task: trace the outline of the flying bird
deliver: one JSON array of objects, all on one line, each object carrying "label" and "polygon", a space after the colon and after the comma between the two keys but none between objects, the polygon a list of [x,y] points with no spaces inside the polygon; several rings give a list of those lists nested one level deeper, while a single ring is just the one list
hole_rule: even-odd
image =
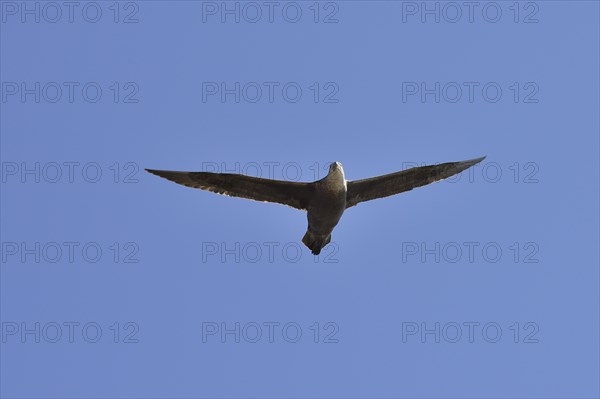
[{"label": "flying bird", "polygon": [[235,174],[221,173],[172,171],[145,169],[146,171],[185,186],[209,191],[224,195],[244,198],[257,201],[279,203],[307,212],[308,228],[302,241],[316,256],[331,240],[331,234],[346,209],[363,202],[394,195],[450,177],[482,161],[485,157],[470,160],[418,167],[366,179],[351,181],[346,180],[341,163],[335,162],[330,165],[327,176],[314,182],[306,183],[275,180]]}]

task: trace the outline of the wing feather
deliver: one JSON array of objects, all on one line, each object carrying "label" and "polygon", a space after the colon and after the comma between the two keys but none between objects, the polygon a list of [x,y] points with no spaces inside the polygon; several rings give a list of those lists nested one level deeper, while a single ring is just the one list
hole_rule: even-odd
[{"label": "wing feather", "polygon": [[148,172],[182,185],[193,188],[201,189],[219,194],[265,202],[272,202],[286,205],[297,209],[306,210],[314,191],[311,183],[306,183],[282,181],[235,174],[200,172],[190,172],[155,170],[146,169]]},{"label": "wing feather", "polygon": [[394,173],[362,180],[350,181],[347,184],[347,208],[362,202],[390,196],[411,190],[414,188],[423,186],[452,176],[482,161],[485,157],[465,161],[445,163],[436,165],[417,167]]}]

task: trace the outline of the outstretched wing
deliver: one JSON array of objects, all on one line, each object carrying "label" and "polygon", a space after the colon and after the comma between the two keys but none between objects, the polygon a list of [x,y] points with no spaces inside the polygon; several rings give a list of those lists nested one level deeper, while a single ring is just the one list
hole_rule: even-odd
[{"label": "outstretched wing", "polygon": [[412,168],[407,170],[372,178],[354,181],[347,182],[347,208],[362,202],[385,197],[411,190],[454,175],[482,161],[485,157],[459,162],[455,162]]},{"label": "outstretched wing", "polygon": [[205,190],[224,195],[238,197],[264,202],[272,202],[287,205],[294,208],[305,210],[312,197],[313,187],[310,183],[291,182],[267,179],[235,174],[227,174],[203,172],[185,172],[156,170],[146,169],[146,171],[185,186]]}]

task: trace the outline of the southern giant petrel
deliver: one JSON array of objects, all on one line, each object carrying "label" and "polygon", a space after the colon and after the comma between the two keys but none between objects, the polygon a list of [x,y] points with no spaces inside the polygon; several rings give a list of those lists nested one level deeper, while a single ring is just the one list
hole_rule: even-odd
[{"label": "southern giant petrel", "polygon": [[362,202],[390,196],[411,190],[454,175],[482,161],[485,157],[471,160],[418,167],[394,173],[361,180],[346,181],[341,163],[337,162],[331,164],[327,176],[320,180],[309,183],[282,181],[228,173],[190,172],[155,170],[145,169],[151,173],[183,185],[225,195],[239,197],[257,201],[278,203],[308,212],[308,230],[301,241],[315,254],[319,254],[322,248],[330,242],[331,234],[345,210]]}]

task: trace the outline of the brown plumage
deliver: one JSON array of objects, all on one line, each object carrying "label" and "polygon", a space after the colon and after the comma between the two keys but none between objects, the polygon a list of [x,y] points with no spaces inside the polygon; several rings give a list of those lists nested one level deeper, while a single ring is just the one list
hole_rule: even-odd
[{"label": "brown plumage", "polygon": [[302,241],[315,254],[319,254],[322,248],[330,242],[332,232],[346,209],[365,201],[386,197],[408,191],[452,176],[482,161],[485,157],[471,160],[419,167],[385,175],[356,181],[346,181],[341,163],[335,162],[331,165],[328,175],[323,179],[310,183],[289,182],[234,174],[199,172],[182,172],[145,169],[149,172],[182,185],[225,195],[239,197],[264,202],[272,202],[286,205],[298,209],[308,211],[308,229]]}]

